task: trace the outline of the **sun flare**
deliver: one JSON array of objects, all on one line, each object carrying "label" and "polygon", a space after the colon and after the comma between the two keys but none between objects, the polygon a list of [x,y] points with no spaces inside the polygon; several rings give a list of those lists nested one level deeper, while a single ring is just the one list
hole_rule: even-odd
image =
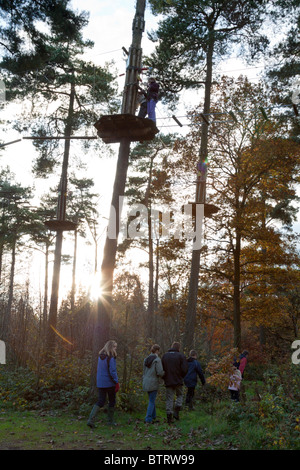
[{"label": "sun flare", "polygon": [[89,292],[89,296],[92,301],[97,301],[102,295],[102,291],[100,285],[100,280],[98,276],[94,276],[90,285]]}]

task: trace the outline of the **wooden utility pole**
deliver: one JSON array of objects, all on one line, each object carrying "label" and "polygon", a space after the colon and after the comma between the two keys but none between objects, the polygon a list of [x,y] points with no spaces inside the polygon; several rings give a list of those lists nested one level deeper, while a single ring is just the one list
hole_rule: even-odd
[{"label": "wooden utility pole", "polygon": [[[110,338],[110,330],[112,299],[113,281],[118,237],[120,228],[119,223],[121,207],[119,206],[120,199],[124,194],[128,167],[130,147],[130,138],[122,137],[120,141],[116,172],[111,205],[112,210],[110,216],[109,227],[114,229],[114,238],[109,238],[112,230],[108,230],[103,253],[103,259],[101,269],[101,297],[99,297],[97,305],[97,316],[94,330],[91,381],[92,388],[94,388],[95,383],[98,352]],[[129,50],[122,106],[122,114],[134,115],[136,106],[138,76],[140,72],[142,56],[141,42],[145,24],[144,17],[146,0],[137,0],[136,5],[136,10],[132,26],[132,43]]]}]

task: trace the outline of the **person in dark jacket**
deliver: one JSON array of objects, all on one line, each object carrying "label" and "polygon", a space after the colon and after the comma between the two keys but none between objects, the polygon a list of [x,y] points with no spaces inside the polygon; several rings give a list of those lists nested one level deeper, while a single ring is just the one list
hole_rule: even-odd
[{"label": "person in dark jacket", "polygon": [[205,378],[200,364],[197,360],[197,352],[194,350],[190,350],[189,356],[187,360],[188,364],[188,372],[184,378],[184,382],[187,388],[186,400],[185,403],[191,411],[193,408],[193,401],[198,375],[204,387],[205,383]]},{"label": "person in dark jacket", "polygon": [[138,117],[145,118],[147,115],[147,95],[139,86],[139,90],[137,96],[137,105],[139,108]]},{"label": "person in dark jacket", "polygon": [[159,387],[160,382],[160,378],[163,377],[164,373],[161,360],[158,355],[160,349],[160,345],[154,344],[151,348],[151,354],[144,360],[143,373],[143,390],[147,392],[149,401],[145,421],[145,423],[151,423],[155,420],[156,416],[156,409],[155,402]]},{"label": "person in dark jacket", "polygon": [[139,89],[137,99],[139,108],[138,117],[143,118],[145,118],[147,114],[147,97],[145,92],[139,87]]},{"label": "person in dark jacket", "polygon": [[88,420],[87,425],[92,428],[95,428],[94,421],[99,411],[104,406],[106,399],[106,395],[108,398],[108,425],[115,425],[114,418],[114,409],[116,401],[116,393],[119,388],[119,384],[116,366],[116,362],[117,352],[116,354],[117,344],[114,340],[109,340],[99,353],[97,371],[97,386],[99,393],[98,402],[94,405]]},{"label": "person in dark jacket", "polygon": [[147,110],[148,118],[152,120],[156,123],[156,114],[155,110],[158,99],[158,96],[159,86],[155,79],[156,78],[151,77],[149,80],[148,88],[147,93]]},{"label": "person in dark jacket", "polygon": [[141,101],[140,110],[137,117],[145,118],[148,114],[148,118],[152,120],[156,123],[156,112],[155,110],[158,99],[159,85],[156,81],[154,77],[149,77],[147,92],[142,90],[142,88],[138,87],[140,92],[144,95],[145,99]]},{"label": "person in dark jacket", "polygon": [[[188,364],[186,358],[180,351],[180,343],[174,342],[169,350],[162,356],[162,363],[165,374],[163,378],[166,386],[166,406],[167,420],[169,424],[173,422],[173,417],[178,420],[179,418],[179,413],[182,407],[183,399],[183,380],[188,370]],[[175,406],[174,408],[174,398],[176,395]]]}]

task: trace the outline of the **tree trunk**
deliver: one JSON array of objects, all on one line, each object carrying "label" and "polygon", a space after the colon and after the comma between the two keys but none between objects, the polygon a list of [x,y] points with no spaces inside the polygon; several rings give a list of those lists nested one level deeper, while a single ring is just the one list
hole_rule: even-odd
[{"label": "tree trunk", "polygon": [[234,336],[234,347],[240,350],[241,346],[241,331],[240,308],[240,265],[241,243],[241,237],[240,232],[241,231],[237,230],[236,235],[236,244],[234,252],[234,283],[233,306],[233,314]]},{"label": "tree trunk", "polygon": [[[190,275],[188,301],[186,315],[185,330],[183,340],[183,346],[186,351],[192,349],[193,345],[196,322],[197,299],[198,295],[198,284],[200,264],[200,249],[193,249],[192,256],[192,261]],[[207,115],[210,111],[211,87],[212,79],[213,55],[214,49],[214,39],[212,34],[209,41],[206,59],[205,97],[204,102],[203,114]],[[201,162],[205,162],[207,157],[208,135],[208,124],[203,120],[201,132],[201,142],[199,156]],[[205,204],[206,190],[206,174],[203,179],[199,178],[196,188],[196,203]]]},{"label": "tree trunk", "polygon": [[113,277],[117,247],[117,240],[119,233],[119,226],[121,210],[120,203],[120,196],[124,196],[128,165],[130,144],[129,140],[123,139],[120,144],[118,161],[112,199],[108,231],[103,252],[103,259],[101,267],[101,284],[100,289],[101,295],[98,300],[97,307],[97,315],[93,338],[93,354],[92,361],[91,384],[94,388],[97,363],[97,357],[99,351],[109,339],[111,315],[112,301]]},{"label": "tree trunk", "polygon": [[125,309],[125,319],[124,338],[124,347],[123,352],[124,356],[123,363],[123,373],[122,382],[125,392],[127,389],[127,368],[128,350],[127,341],[128,323],[128,319],[129,311],[128,304],[127,302]]},{"label": "tree trunk", "polygon": [[72,276],[71,297],[70,301],[71,305],[70,320],[70,340],[72,344],[73,342],[73,322],[75,311],[75,305],[76,283],[76,274],[77,252],[77,247],[78,233],[76,229],[75,228],[74,237],[74,252],[73,257]]},{"label": "tree trunk", "polygon": [[43,340],[45,337],[47,324],[48,308],[48,295],[49,275],[49,247],[48,242],[46,242],[45,263],[45,270],[44,291],[43,309],[42,320],[42,334]]},{"label": "tree trunk", "polygon": [[[3,251],[3,248],[4,246],[2,242],[0,240],[0,285],[1,285],[2,269]],[[0,236],[1,238],[1,233]]]},{"label": "tree trunk", "polygon": [[154,331],[153,327],[154,315],[154,271],[153,248],[152,228],[151,209],[151,196],[150,191],[152,183],[152,174],[154,157],[152,157],[150,161],[149,177],[148,182],[145,198],[145,205],[148,211],[148,243],[149,249],[148,253],[149,267],[149,273],[148,296],[147,321],[147,337],[151,339]]},{"label": "tree trunk", "polygon": [[9,286],[8,301],[5,313],[4,327],[3,338],[8,343],[11,335],[10,326],[11,328],[11,313],[13,300],[14,286],[15,263],[16,259],[16,237],[14,237],[13,242],[11,256],[11,268],[10,273]]},{"label": "tree trunk", "polygon": [[[61,259],[63,235],[63,230],[58,230],[56,237],[55,255],[53,271],[52,288],[49,315],[47,334],[47,351],[48,359],[52,361],[54,360],[56,332],[55,331],[57,324],[58,301]],[[66,206],[67,182],[67,177],[70,148],[70,141],[69,137],[71,136],[75,93],[75,85],[72,81],[71,87],[68,115],[64,134],[66,138],[65,143],[64,154],[60,186],[60,192],[58,200],[57,214],[57,218],[60,222],[65,220]]]},{"label": "tree trunk", "polygon": [[47,355],[49,359],[53,358],[55,350],[55,343],[56,335],[55,331],[57,324],[57,312],[59,289],[60,275],[61,259],[62,247],[63,233],[60,229],[56,234],[55,256],[53,269],[52,280],[52,287],[49,314],[47,332]]},{"label": "tree trunk", "polygon": [[77,252],[77,241],[78,237],[77,234],[77,230],[75,230],[74,235],[74,248],[73,259],[72,274],[72,278],[71,297],[71,302],[70,300],[71,305],[71,309],[72,315],[74,312],[75,306],[75,302],[76,282],[76,272]]},{"label": "tree trunk", "polygon": [[[117,247],[117,241],[119,233],[119,219],[121,215],[120,206],[120,197],[124,195],[129,158],[130,146],[130,140],[122,138],[120,142],[116,173],[112,197],[111,210],[108,232],[104,248],[101,270],[101,296],[98,301],[97,308],[97,315],[93,338],[93,347],[91,377],[91,392],[94,392],[96,380],[97,358],[99,350],[108,341],[110,333],[113,280]],[[146,0],[137,0],[136,5],[136,11],[132,27],[132,44],[130,48],[123,95],[122,113],[135,115],[135,110],[137,91],[137,84],[138,72],[141,67],[141,61],[142,53],[141,44],[142,34],[144,30],[144,16]]]},{"label": "tree trunk", "polygon": [[[159,239],[157,239],[156,256],[155,278],[154,295],[154,311],[156,312],[158,311],[159,299],[158,295],[159,285]],[[157,329],[157,315],[155,315],[154,318],[154,338],[156,337]]]},{"label": "tree trunk", "polygon": [[150,207],[148,207],[148,219],[149,241],[149,278],[148,295],[147,324],[147,334],[148,338],[152,338],[154,330],[153,326],[154,316],[154,273],[153,250],[152,227],[151,212],[151,201],[150,203]]}]

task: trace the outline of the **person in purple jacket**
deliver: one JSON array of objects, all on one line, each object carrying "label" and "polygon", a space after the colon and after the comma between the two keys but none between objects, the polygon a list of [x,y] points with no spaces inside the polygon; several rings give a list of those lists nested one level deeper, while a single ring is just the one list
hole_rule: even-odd
[{"label": "person in purple jacket", "polygon": [[156,123],[156,114],[155,110],[158,99],[159,84],[156,81],[154,77],[150,77],[149,80],[147,92],[147,110],[148,118],[152,120]]},{"label": "person in purple jacket", "polygon": [[109,340],[99,353],[97,371],[97,386],[99,393],[98,402],[94,405],[89,417],[87,424],[91,429],[95,427],[94,421],[99,411],[104,405],[107,397],[108,397],[108,425],[115,425],[114,418],[114,409],[116,401],[116,393],[119,388],[119,384],[116,366],[116,359],[117,355],[116,351],[117,347],[117,343],[113,340]]},{"label": "person in purple jacket", "polygon": [[138,117],[144,118],[148,115],[148,118],[152,120],[156,123],[156,112],[155,110],[158,99],[159,85],[156,81],[154,77],[150,77],[148,82],[148,86],[147,91],[143,91],[142,88],[138,87],[140,91],[140,95],[144,95],[146,101],[142,101],[138,115]]}]

